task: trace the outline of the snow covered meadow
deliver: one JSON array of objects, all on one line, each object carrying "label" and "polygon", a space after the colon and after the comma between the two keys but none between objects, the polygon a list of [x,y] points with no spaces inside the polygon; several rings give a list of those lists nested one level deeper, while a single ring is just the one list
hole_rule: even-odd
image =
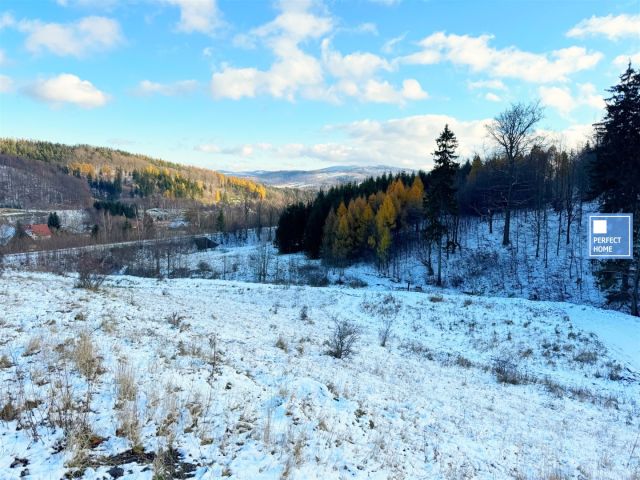
[{"label": "snow covered meadow", "polygon": [[[110,276],[97,292],[74,288],[75,277],[9,270],[0,279],[0,479],[116,478],[368,479],[504,479],[640,479],[640,320],[624,314],[571,304],[441,293],[427,288],[422,292],[393,291],[382,284],[374,288],[287,286],[224,280],[188,279],[157,280],[124,276]],[[354,353],[339,359],[327,354],[335,345],[335,323],[354,327]]]}]

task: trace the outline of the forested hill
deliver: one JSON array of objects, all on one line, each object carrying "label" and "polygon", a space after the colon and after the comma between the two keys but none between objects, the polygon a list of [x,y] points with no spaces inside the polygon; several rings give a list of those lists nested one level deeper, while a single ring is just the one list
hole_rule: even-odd
[{"label": "forested hill", "polygon": [[[206,204],[223,202],[236,203],[246,200],[268,200],[278,203],[286,203],[295,198],[295,192],[270,188],[252,180],[231,176],[212,170],[179,164],[115,149],[85,145],[70,145],[41,141],[0,138],[0,154],[4,159],[0,164],[6,177],[11,178],[16,173],[13,165],[19,159],[21,165],[32,162],[41,162],[56,167],[62,173],[86,179],[95,197],[112,197],[182,199],[196,200]],[[5,191],[0,202],[21,205],[20,191]],[[18,188],[21,182],[6,181],[7,189],[14,185]],[[36,171],[41,168],[35,163]]]}]

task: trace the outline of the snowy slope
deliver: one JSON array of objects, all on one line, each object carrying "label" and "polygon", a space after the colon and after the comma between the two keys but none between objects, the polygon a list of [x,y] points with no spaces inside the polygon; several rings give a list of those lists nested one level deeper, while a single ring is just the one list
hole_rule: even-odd
[{"label": "snowy slope", "polygon": [[[195,478],[292,479],[573,478],[630,479],[640,475],[640,450],[634,446],[640,431],[640,398],[636,318],[591,308],[516,299],[410,292],[391,292],[400,306],[387,347],[380,347],[377,334],[383,320],[380,308],[389,292],[369,289],[291,287],[218,280],[157,280],[128,277],[111,277],[97,293],[73,288],[74,278],[43,274],[7,272],[0,279],[0,478],[57,478],[74,471],[83,478],[150,478],[170,468],[158,452],[174,451],[177,462]],[[325,355],[334,317],[351,320],[362,329],[355,356],[343,360]],[[493,367],[506,364],[519,380],[514,384],[498,382]],[[59,412],[70,418],[66,442]],[[90,431],[76,428],[85,423]]]}]

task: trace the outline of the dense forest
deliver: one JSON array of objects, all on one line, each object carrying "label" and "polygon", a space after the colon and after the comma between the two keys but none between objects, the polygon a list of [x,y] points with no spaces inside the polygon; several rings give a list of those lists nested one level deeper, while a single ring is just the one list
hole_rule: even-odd
[{"label": "dense forest", "polygon": [[29,208],[46,207],[56,205],[66,208],[79,208],[91,206],[91,193],[89,185],[83,180],[67,175],[56,166],[23,158],[0,154],[0,207],[19,208]]},{"label": "dense forest", "polygon": [[265,200],[282,205],[295,199],[297,193],[290,189],[282,189],[268,188],[252,180],[230,176],[212,170],[179,164],[114,149],[84,145],[73,146],[49,142],[4,138],[0,140],[0,154],[26,162],[35,161],[32,165],[47,164],[59,168],[62,173],[86,179],[95,197],[114,199],[122,197],[135,198],[155,198],[195,200],[204,204],[236,204],[251,200],[261,201]]},{"label": "dense forest", "polygon": [[[386,271],[393,257],[412,251],[421,256],[429,274],[435,273],[435,283],[441,285],[441,258],[459,248],[458,229],[460,219],[469,216],[480,217],[488,223],[489,229],[502,228],[502,245],[511,249],[511,220],[514,212],[526,211],[533,236],[536,257],[547,256],[554,247],[542,234],[548,230],[550,212],[554,214],[568,244],[585,202],[597,202],[604,213],[633,213],[635,238],[634,260],[594,261],[594,270],[608,301],[629,306],[632,315],[639,315],[640,253],[640,144],[640,75],[629,66],[617,85],[611,88],[603,121],[595,125],[597,132],[592,142],[570,151],[546,145],[546,141],[535,134],[535,127],[544,114],[538,104],[515,104],[497,116],[487,129],[487,136],[496,146],[492,155],[484,159],[477,155],[463,163],[458,162],[456,137],[446,124],[436,143],[432,171],[372,178],[358,185],[350,184],[320,192],[312,202],[291,205],[280,216],[275,242],[282,253],[305,252],[310,258],[321,258],[328,264],[341,266],[360,261],[375,261],[381,270]],[[501,226],[493,224],[496,213],[500,216]],[[562,236],[558,234],[555,248],[559,250]]]}]

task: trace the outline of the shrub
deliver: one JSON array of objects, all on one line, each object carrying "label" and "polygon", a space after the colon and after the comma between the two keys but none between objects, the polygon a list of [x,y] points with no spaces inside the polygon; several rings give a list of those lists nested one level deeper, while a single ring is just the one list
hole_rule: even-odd
[{"label": "shrub", "polygon": [[171,315],[167,316],[167,321],[172,327],[177,328],[179,329],[185,317],[174,311]]},{"label": "shrub", "polygon": [[368,286],[367,282],[359,278],[351,278],[346,281],[347,285],[351,288],[364,288]]},{"label": "shrub", "polygon": [[328,347],[327,354],[339,359],[346,358],[355,353],[354,347],[360,336],[361,331],[359,327],[353,323],[347,320],[334,318],[334,328],[331,337],[327,343]]},{"label": "shrub", "polygon": [[383,317],[382,325],[379,330],[379,342],[381,347],[385,347],[391,333],[391,331],[395,317]]},{"label": "shrub", "polygon": [[0,369],[4,369],[12,367],[13,363],[12,362],[6,354],[0,356]]},{"label": "shrub", "polygon": [[8,401],[0,409],[0,420],[8,422],[15,420],[19,418],[20,413],[17,407],[13,403],[12,399],[8,399]]},{"label": "shrub", "polygon": [[76,283],[76,288],[82,288],[94,291],[98,290],[106,278],[105,260],[89,254],[84,254],[79,257],[77,267],[78,279]]},{"label": "shrub", "polygon": [[574,358],[575,361],[583,363],[594,364],[598,361],[598,356],[597,352],[593,351],[584,350],[577,354]]},{"label": "shrub", "polygon": [[492,370],[495,375],[498,382],[501,383],[516,385],[528,383],[528,379],[527,375],[519,371],[517,364],[508,358],[496,358],[494,360]]},{"label": "shrub", "polygon": [[455,364],[458,366],[465,368],[470,368],[474,365],[473,364],[470,360],[465,357],[461,355],[458,355],[455,360]]},{"label": "shrub", "polygon": [[275,344],[276,347],[284,351],[284,352],[288,352],[289,348],[287,342],[282,335],[280,335],[277,340]]},{"label": "shrub", "polygon": [[326,269],[325,269],[313,264],[302,264],[298,269],[298,282],[301,284],[316,287],[328,286],[329,282]]}]

